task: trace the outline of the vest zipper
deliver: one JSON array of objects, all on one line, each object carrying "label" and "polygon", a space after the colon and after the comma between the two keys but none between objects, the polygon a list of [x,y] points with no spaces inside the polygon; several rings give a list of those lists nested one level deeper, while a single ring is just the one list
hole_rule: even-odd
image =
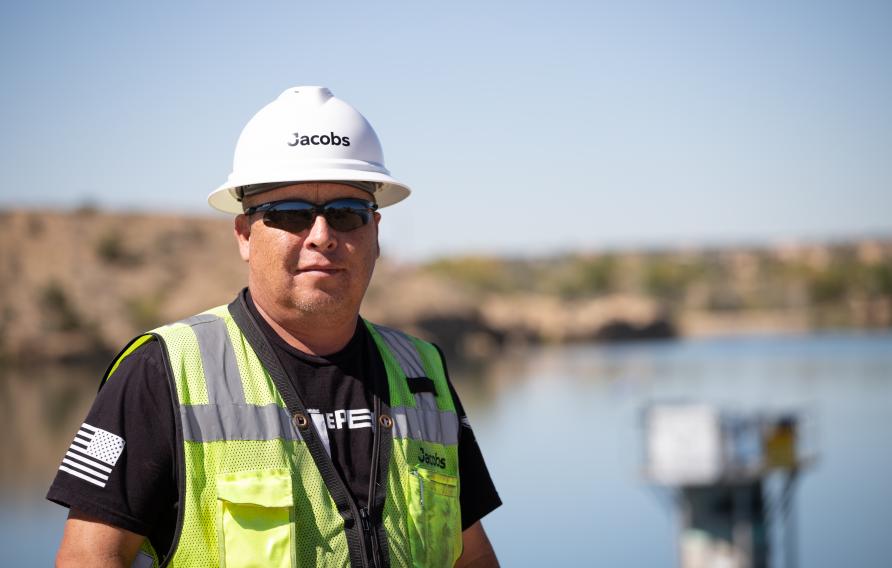
[{"label": "vest zipper", "polygon": [[359,508],[359,512],[365,540],[371,550],[371,563],[369,566],[372,568],[378,568],[380,565],[378,557],[377,540],[370,518],[368,509],[364,507]]},{"label": "vest zipper", "polygon": [[360,514],[363,520],[363,526],[371,551],[372,567],[381,566],[380,555],[380,544],[378,540],[377,529],[372,521],[376,517],[370,514],[376,502],[376,494],[380,455],[381,427],[380,423],[381,409],[381,400],[377,395],[373,395],[373,415],[376,421],[374,428],[369,490],[368,495],[367,507],[359,509]]},{"label": "vest zipper", "polygon": [[420,489],[419,492],[419,497],[421,510],[423,511],[425,510],[424,495],[424,478],[419,474],[417,470],[413,470],[409,472],[413,476],[418,480]]}]

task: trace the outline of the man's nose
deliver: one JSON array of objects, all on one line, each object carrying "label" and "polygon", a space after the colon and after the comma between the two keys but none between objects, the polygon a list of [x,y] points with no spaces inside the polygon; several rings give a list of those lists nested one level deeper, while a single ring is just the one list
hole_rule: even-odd
[{"label": "man's nose", "polygon": [[311,248],[327,250],[335,247],[337,243],[335,231],[329,225],[324,215],[317,215],[314,220],[310,228],[306,239],[305,244]]}]

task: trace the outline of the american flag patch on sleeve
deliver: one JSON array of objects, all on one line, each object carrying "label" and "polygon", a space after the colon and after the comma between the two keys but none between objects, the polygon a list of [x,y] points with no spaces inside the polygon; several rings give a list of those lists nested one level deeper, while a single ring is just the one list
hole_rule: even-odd
[{"label": "american flag patch on sleeve", "polygon": [[65,455],[59,469],[63,471],[100,487],[105,487],[113,467],[118,460],[123,450],[125,443],[122,438],[108,431],[83,423]]}]

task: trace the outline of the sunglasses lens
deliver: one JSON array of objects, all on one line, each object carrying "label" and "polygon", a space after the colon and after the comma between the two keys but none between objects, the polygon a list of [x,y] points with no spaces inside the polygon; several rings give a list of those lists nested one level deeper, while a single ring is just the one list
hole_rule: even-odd
[{"label": "sunglasses lens", "polygon": [[325,217],[330,226],[336,230],[343,232],[355,230],[368,222],[369,214],[367,209],[362,209],[347,205],[325,207]]},{"label": "sunglasses lens", "polygon": [[268,211],[264,214],[263,221],[267,226],[293,233],[298,233],[305,230],[311,226],[314,220],[315,215],[312,209],[274,209]]},{"label": "sunglasses lens", "polygon": [[339,199],[318,207],[313,204],[301,201],[285,201],[274,204],[264,212],[263,220],[266,225],[274,228],[294,233],[298,233],[310,228],[314,224],[317,211],[323,214],[330,227],[341,232],[352,231],[368,223],[371,217],[370,203],[357,199]]}]

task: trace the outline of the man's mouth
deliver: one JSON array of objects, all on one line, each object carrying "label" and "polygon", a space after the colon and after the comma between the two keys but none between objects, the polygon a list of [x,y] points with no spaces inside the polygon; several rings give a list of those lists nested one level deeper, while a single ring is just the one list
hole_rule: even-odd
[{"label": "man's mouth", "polygon": [[298,267],[297,272],[298,274],[309,273],[330,274],[334,274],[343,270],[343,269],[333,265],[310,265],[302,267]]}]

